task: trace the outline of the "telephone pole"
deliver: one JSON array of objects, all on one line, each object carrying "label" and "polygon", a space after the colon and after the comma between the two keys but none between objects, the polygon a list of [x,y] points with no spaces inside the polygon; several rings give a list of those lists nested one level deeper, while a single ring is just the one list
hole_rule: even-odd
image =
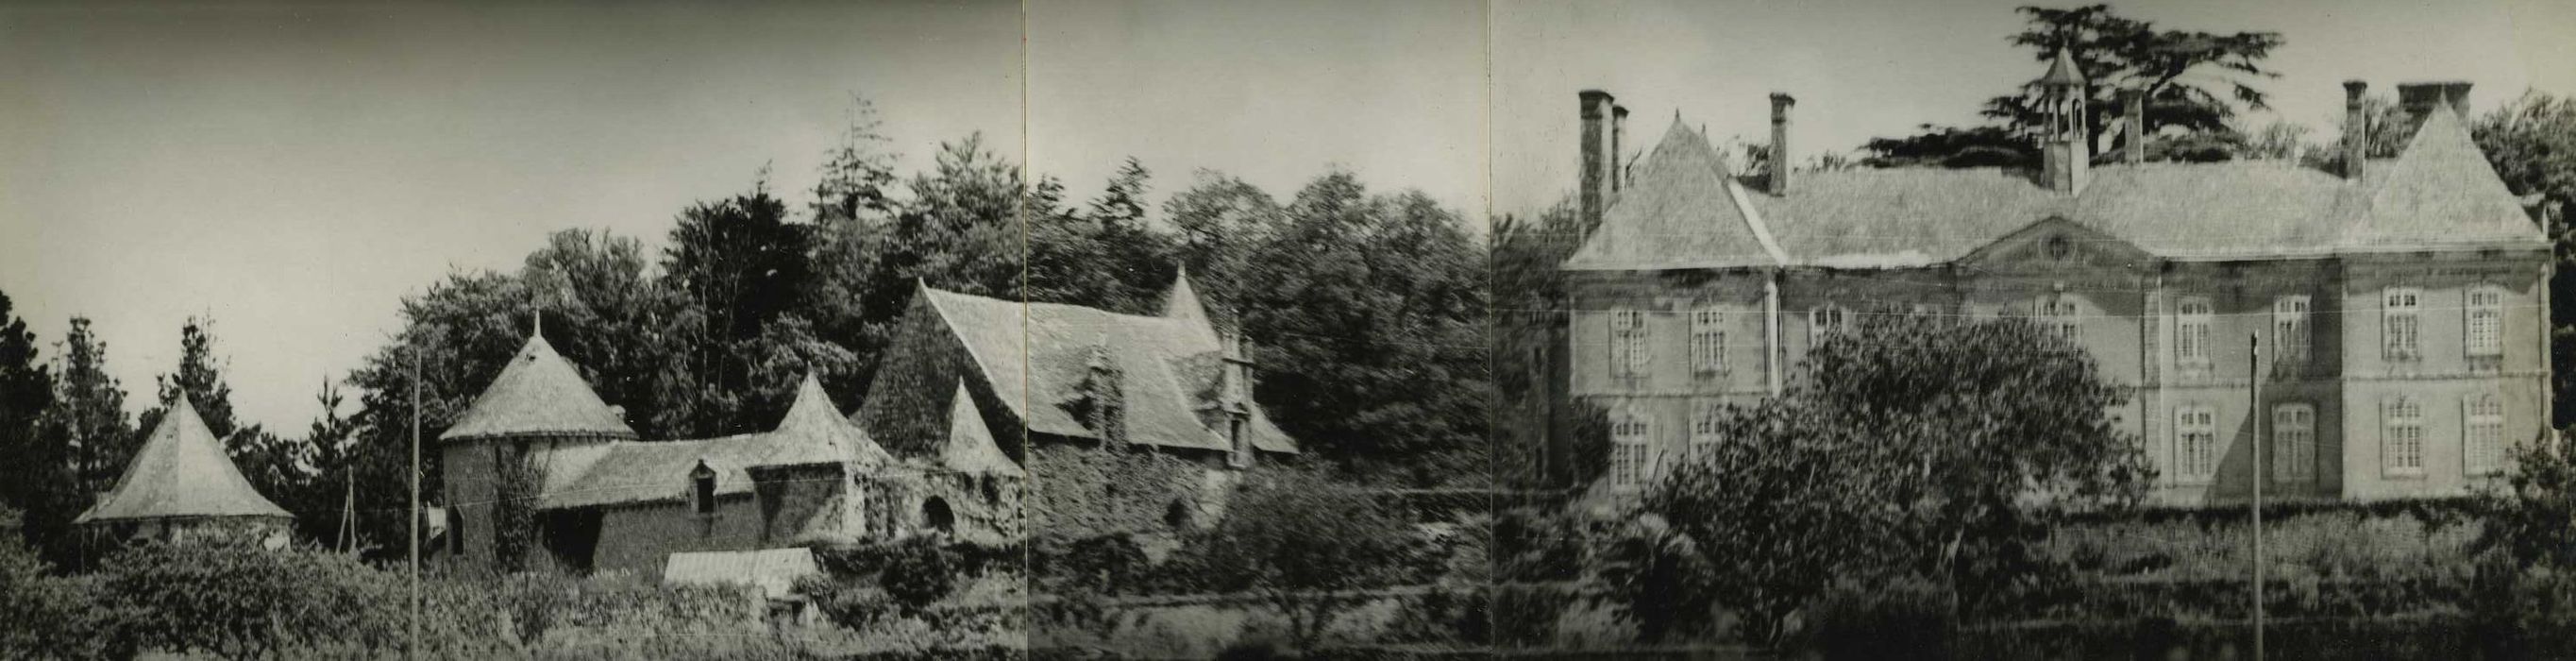
[{"label": "telephone pole", "polygon": [[2265,454],[2263,444],[2260,356],[2259,331],[2249,334],[2249,372],[2250,394],[2248,420],[2252,435],[2253,472],[2252,481],[2252,513],[2253,583],[2252,587],[2253,645],[2255,661],[2262,661],[2265,657],[2264,634],[2264,578],[2262,488],[2268,477],[2265,471]]},{"label": "telephone pole", "polygon": [[421,372],[419,347],[415,344],[411,347],[412,361],[411,398],[411,449],[409,526],[410,532],[409,557],[410,564],[408,632],[406,650],[408,659],[418,659],[420,607],[419,583],[420,565],[420,468]]}]

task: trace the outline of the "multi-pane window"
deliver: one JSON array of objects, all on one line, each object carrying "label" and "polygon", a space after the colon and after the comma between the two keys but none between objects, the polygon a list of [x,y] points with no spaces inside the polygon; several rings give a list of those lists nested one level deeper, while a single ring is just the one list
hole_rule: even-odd
[{"label": "multi-pane window", "polygon": [[2287,482],[2302,482],[2311,480],[2315,477],[2316,444],[2314,407],[2307,404],[2282,404],[2274,407],[2272,415],[2272,473],[2274,481]]},{"label": "multi-pane window", "polygon": [[2497,356],[2502,354],[2503,308],[2504,293],[2501,289],[2493,287],[2479,287],[2468,291],[2465,315],[2466,354],[2470,356]]},{"label": "multi-pane window", "polygon": [[2464,470],[2473,475],[2491,473],[2503,467],[2505,416],[2501,399],[2493,394],[2482,393],[2471,395],[2463,401],[2464,421]]},{"label": "multi-pane window", "polygon": [[1693,312],[1691,319],[1690,351],[1695,370],[1704,373],[1717,372],[1724,369],[1725,341],[1726,337],[1724,325],[1725,316],[1720,310],[1704,308]]},{"label": "multi-pane window", "polygon": [[1646,374],[1652,357],[1649,341],[1649,330],[1645,321],[1645,313],[1637,310],[1615,310],[1610,314],[1611,334],[1611,367],[1616,375],[1624,377],[1641,377]]},{"label": "multi-pane window", "polygon": [[2309,316],[2310,310],[2310,297],[2305,295],[2295,295],[2278,298],[2273,307],[2273,334],[2274,362],[2281,363],[2302,361],[2308,357],[2310,346]]},{"label": "multi-pane window", "polygon": [[1820,343],[1828,336],[1849,330],[1849,312],[1843,308],[1829,303],[1810,309],[1809,314],[1809,338],[1810,346]]},{"label": "multi-pane window", "polygon": [[2215,472],[2217,455],[2217,441],[2214,408],[2194,405],[2178,408],[2176,416],[2176,449],[2175,466],[2177,477],[2186,480],[2205,480]]},{"label": "multi-pane window", "polygon": [[1720,421],[1724,411],[1723,406],[1714,400],[1704,399],[1695,403],[1689,440],[1691,457],[1695,459],[1704,458],[1712,454],[1720,439]]},{"label": "multi-pane window", "polygon": [[2383,336],[2384,358],[2391,360],[2415,360],[2421,357],[2420,342],[2422,292],[2414,288],[2393,287],[2383,291]]},{"label": "multi-pane window", "polygon": [[2038,306],[2040,313],[2040,324],[2043,331],[2065,339],[2070,342],[2080,342],[2081,327],[2078,306],[2071,298],[2063,296],[2055,296],[2039,301]]},{"label": "multi-pane window", "polygon": [[2212,361],[2211,330],[2213,307],[2209,300],[2204,298],[2186,298],[2178,301],[2175,349],[2177,362],[2188,367],[2208,367]]},{"label": "multi-pane window", "polygon": [[1613,417],[1611,424],[1612,453],[1610,470],[1615,485],[1640,485],[1647,479],[1652,425],[1650,418],[1640,412],[1624,411]]},{"label": "multi-pane window", "polygon": [[2424,469],[2424,434],[2421,404],[2410,398],[2401,397],[2387,402],[2383,408],[2383,450],[2384,472],[2393,475],[2420,475]]}]

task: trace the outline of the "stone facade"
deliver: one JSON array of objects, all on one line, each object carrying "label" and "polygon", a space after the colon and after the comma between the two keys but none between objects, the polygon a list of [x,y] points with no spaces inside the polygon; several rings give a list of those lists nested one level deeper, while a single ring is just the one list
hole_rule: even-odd
[{"label": "stone facade", "polygon": [[[2425,104],[2406,154],[2337,176],[2284,164],[2108,164],[2075,178],[2012,171],[1911,169],[1801,173],[1797,190],[1764,190],[1727,172],[1703,139],[1678,124],[1622,190],[1612,189],[1599,227],[1565,267],[1569,279],[1560,377],[1567,400],[1597,405],[1610,414],[1610,461],[1601,492],[1632,495],[1699,442],[1725,442],[1695,431],[1693,422],[1730,403],[1744,403],[1777,394],[1814,341],[1875,313],[2023,317],[2075,338],[2132,398],[2112,414],[2140,441],[2160,475],[2154,500],[2183,506],[2242,501],[2262,478],[2267,498],[2368,500],[2458,496],[2506,471],[2507,448],[2548,434],[2548,243],[2477,156],[2455,106]],[[2263,477],[2253,474],[2256,425],[2271,453]],[[1609,97],[1589,92],[1580,99],[1588,122]]]}]

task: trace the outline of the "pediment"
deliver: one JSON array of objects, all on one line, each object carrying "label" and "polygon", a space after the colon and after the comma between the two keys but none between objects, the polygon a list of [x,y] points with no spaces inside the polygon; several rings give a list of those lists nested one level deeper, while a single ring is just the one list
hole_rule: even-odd
[{"label": "pediment", "polygon": [[2059,216],[2051,216],[2009,233],[1963,256],[1959,261],[1962,266],[1987,271],[2040,272],[2074,270],[2135,270],[2149,268],[2157,258],[2134,244]]}]

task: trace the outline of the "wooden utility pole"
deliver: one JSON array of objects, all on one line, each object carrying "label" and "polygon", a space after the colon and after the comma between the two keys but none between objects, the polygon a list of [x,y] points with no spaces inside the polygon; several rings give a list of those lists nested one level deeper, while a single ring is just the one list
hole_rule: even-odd
[{"label": "wooden utility pole", "polygon": [[2254,660],[2261,661],[2265,658],[2264,639],[2264,576],[2262,488],[2268,477],[2265,472],[2265,456],[2262,431],[2263,415],[2261,392],[2262,375],[2260,371],[2259,332],[2249,334],[2249,372],[2250,394],[2248,420],[2252,435],[2253,477],[2251,522],[2252,526],[2253,574],[2252,597]]},{"label": "wooden utility pole", "polygon": [[420,609],[421,605],[419,592],[421,507],[420,502],[420,469],[421,371],[419,346],[411,346],[412,359],[411,400],[412,418],[411,435],[410,502],[408,526],[410,530],[409,559],[410,564],[408,632],[406,650],[408,659],[418,659]]}]

